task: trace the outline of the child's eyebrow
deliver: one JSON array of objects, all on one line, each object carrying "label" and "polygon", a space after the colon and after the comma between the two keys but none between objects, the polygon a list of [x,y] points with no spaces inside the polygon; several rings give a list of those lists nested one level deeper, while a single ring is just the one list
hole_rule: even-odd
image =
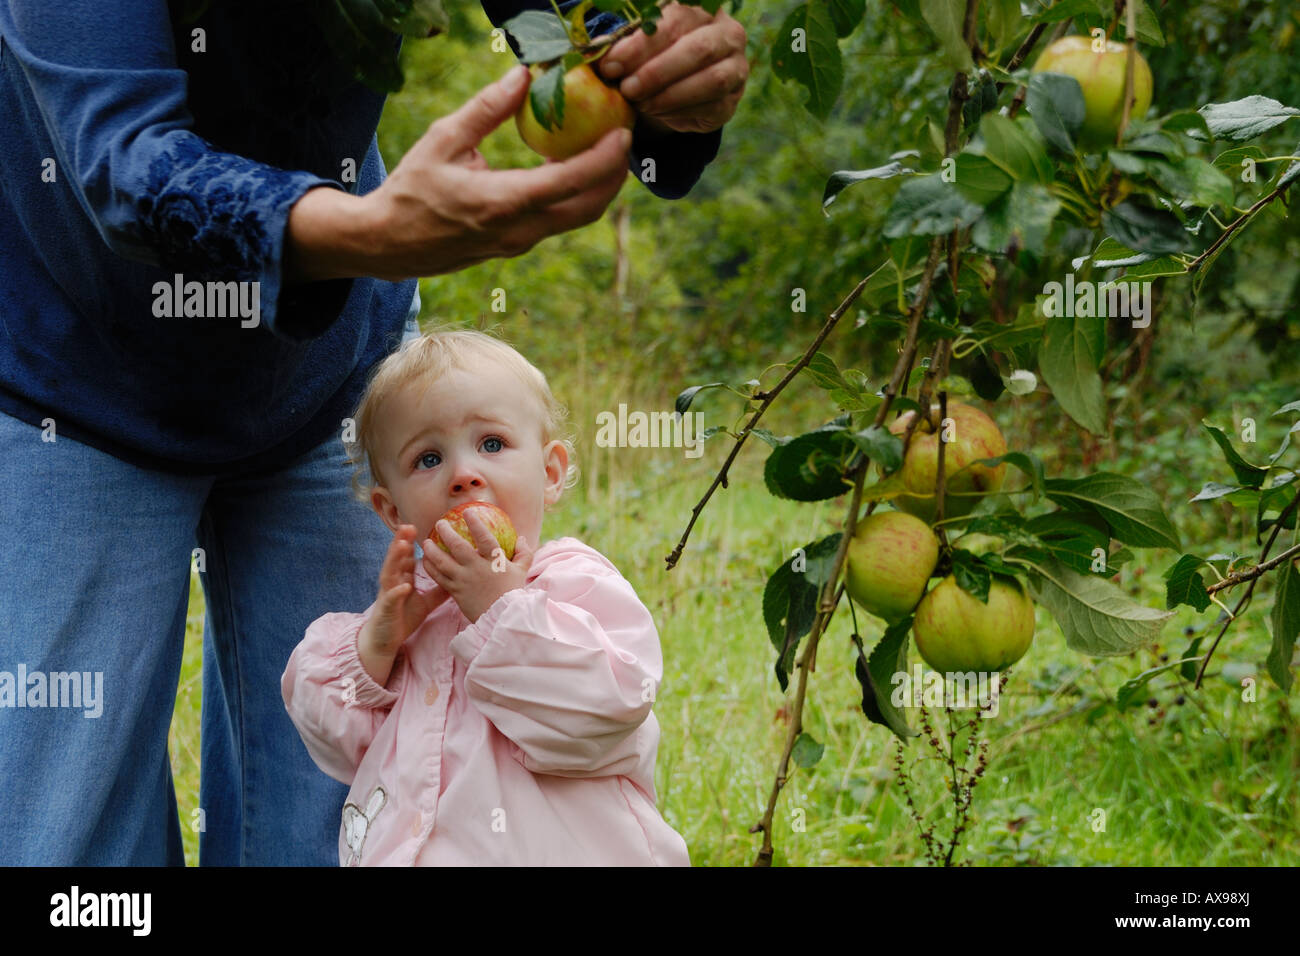
[{"label": "child's eyebrow", "polygon": [[[419,432],[405,443],[398,452],[398,457],[403,458],[418,444],[427,439],[431,433],[438,429],[438,425],[432,425]],[[507,430],[512,427],[506,422],[491,416],[476,413],[466,417],[461,424],[478,423],[483,423]]]}]

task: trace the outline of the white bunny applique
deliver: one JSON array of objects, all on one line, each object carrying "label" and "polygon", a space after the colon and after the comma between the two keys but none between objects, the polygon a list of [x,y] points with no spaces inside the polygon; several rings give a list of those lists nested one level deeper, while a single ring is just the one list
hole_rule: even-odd
[{"label": "white bunny applique", "polygon": [[371,793],[364,810],[352,803],[345,803],[342,813],[342,819],[345,841],[351,852],[346,866],[355,866],[359,864],[364,843],[370,827],[379,811],[386,805],[387,795],[383,787],[377,785]]}]

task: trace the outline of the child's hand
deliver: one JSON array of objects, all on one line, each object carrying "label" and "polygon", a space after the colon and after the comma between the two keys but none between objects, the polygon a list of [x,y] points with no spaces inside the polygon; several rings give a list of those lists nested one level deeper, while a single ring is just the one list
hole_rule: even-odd
[{"label": "child's hand", "polygon": [[424,566],[430,575],[457,603],[467,618],[473,622],[502,595],[511,590],[524,586],[534,553],[532,548],[523,537],[516,540],[514,561],[507,561],[498,543],[480,515],[471,509],[465,513],[465,520],[477,544],[477,550],[460,536],[446,520],[438,520],[433,531],[447,546],[450,553],[445,552],[431,539],[423,542]]},{"label": "child's hand", "polygon": [[400,647],[429,614],[448,598],[449,592],[441,587],[422,593],[416,588],[414,575],[415,563],[413,548],[416,532],[414,525],[401,525],[395,534],[380,571],[378,596],[371,616],[363,626],[358,641],[359,656],[368,673],[381,685],[386,684],[393,662]]}]

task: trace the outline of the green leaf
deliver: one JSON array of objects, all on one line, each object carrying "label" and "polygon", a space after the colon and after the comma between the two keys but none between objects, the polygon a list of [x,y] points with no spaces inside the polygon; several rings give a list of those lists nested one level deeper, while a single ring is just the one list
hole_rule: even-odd
[{"label": "green leaf", "polygon": [[984,156],[1017,181],[1037,182],[1044,185],[1051,183],[1054,175],[1052,164],[1031,120],[1023,118],[1017,122],[999,114],[988,114],[980,122],[980,137],[967,149]]},{"label": "green leaf", "polygon": [[1096,435],[1105,435],[1107,431],[1106,409],[1098,367],[1105,349],[1106,333],[1106,319],[1096,316],[1086,317],[1064,315],[1048,318],[1039,354],[1039,367],[1044,380],[1068,415],[1081,426]]},{"label": "green leaf", "polygon": [[567,71],[562,64],[545,69],[531,81],[529,88],[529,102],[535,118],[542,127],[548,131],[563,124],[565,104],[563,77]]},{"label": "green leaf", "polygon": [[800,501],[815,501],[838,497],[850,488],[844,478],[844,466],[846,454],[851,445],[842,419],[814,431],[801,435],[774,449],[767,459],[764,471],[765,482],[769,492],[775,496]]},{"label": "green leaf", "polygon": [[1027,85],[1026,105],[1043,138],[1063,152],[1069,154],[1074,152],[1076,139],[1084,119],[1086,108],[1081,86],[1074,77],[1055,73],[1045,72],[1032,74]]},{"label": "green leaf", "polygon": [[405,36],[416,38],[427,38],[445,32],[451,23],[441,0],[374,0],[390,29]]},{"label": "green leaf", "polygon": [[[770,641],[778,653],[775,672],[782,691],[786,690],[799,640],[810,631],[816,616],[816,608],[821,582],[810,579],[824,572],[824,560],[828,558],[832,561],[838,549],[841,533],[837,532],[801,549],[802,556],[792,556],[771,575],[765,587],[763,599],[763,614]],[[806,567],[801,571],[792,570],[797,557],[801,557]]]},{"label": "green leaf", "polygon": [[1042,184],[1017,181],[1010,191],[1000,200],[987,208],[984,216],[976,222],[972,231],[972,239],[981,248],[1000,253],[1023,249],[1036,256],[1045,255],[1052,224],[1061,209],[1061,203]]},{"label": "green leaf", "polygon": [[902,440],[882,426],[873,425],[848,436],[869,460],[879,465],[886,474],[901,468],[903,458]]},{"label": "green leaf", "polygon": [[1296,116],[1300,116],[1300,110],[1286,106],[1268,97],[1256,94],[1232,102],[1204,105],[1199,111],[1205,119],[1210,132],[1217,138],[1224,138],[1234,141],[1242,141],[1254,138]]},{"label": "green leaf", "polygon": [[988,206],[1011,188],[1013,184],[1012,178],[986,157],[966,151],[956,155],[954,165],[955,185],[965,198],[982,206]]},{"label": "green leaf", "polygon": [[312,7],[312,11],[333,53],[363,83],[376,91],[388,93],[400,90],[405,80],[397,55],[395,36],[371,0],[331,0],[326,3]]},{"label": "green leaf", "polygon": [[1172,612],[1157,610],[1134,602],[1115,584],[1097,576],[1081,574],[1056,561],[1033,563],[1034,573],[1028,576],[1027,583],[1034,600],[1045,607],[1060,626],[1071,649],[1093,656],[1115,656],[1127,654],[1154,641],[1165,623],[1173,616]]},{"label": "green leaf", "polygon": [[870,721],[888,727],[903,742],[919,734],[909,727],[904,715],[895,704],[890,688],[894,683],[894,674],[907,673],[908,643],[912,620],[910,616],[888,627],[865,661],[860,642],[855,640],[856,650],[855,673],[863,694],[861,704],[864,714]]},{"label": "green leaf", "polygon": [[520,61],[526,64],[543,63],[562,57],[573,47],[564,23],[554,13],[540,10],[526,10],[505,22],[504,27],[517,42],[520,49]]},{"label": "green leaf", "polygon": [[813,0],[798,6],[787,15],[779,31],[771,52],[773,71],[781,80],[796,80],[809,92],[804,108],[821,120],[827,118],[843,84],[843,63],[836,37],[836,23],[826,3],[821,0]]},{"label": "green leaf", "polygon": [[964,550],[953,550],[952,555],[952,573],[959,587],[982,603],[987,604],[992,577],[988,566],[972,553]]},{"label": "green leaf", "polygon": [[993,40],[994,49],[1000,49],[1016,37],[1021,27],[1022,19],[1019,0],[990,0],[983,5],[987,18],[988,30]]},{"label": "green leaf", "polygon": [[921,0],[920,7],[923,18],[938,39],[944,54],[943,62],[950,70],[968,72],[974,70],[974,62],[962,35],[965,6],[965,0]]},{"label": "green leaf", "polygon": [[917,171],[896,161],[887,165],[865,170],[842,170],[833,172],[828,179],[823,193],[822,204],[823,211],[829,207],[843,190],[859,182],[875,179],[881,180],[903,175],[914,175]]},{"label": "green leaf", "polygon": [[1256,489],[1261,487],[1269,469],[1249,463],[1234,448],[1230,439],[1221,427],[1202,420],[1202,425],[1220,448],[1225,460],[1233,471],[1240,485]]},{"label": "green leaf", "polygon": [[971,224],[983,213],[982,207],[965,199],[952,184],[943,182],[939,176],[931,174],[908,180],[901,185],[886,213],[883,231],[886,238],[896,238],[906,235],[941,235]]},{"label": "green leaf", "polygon": [[1126,201],[1102,213],[1102,223],[1107,232],[1119,242],[1137,251],[1160,255],[1184,251],[1190,244],[1188,235],[1176,217],[1164,210],[1141,205],[1131,200]]},{"label": "green leaf", "polygon": [[1163,510],[1159,496],[1149,485],[1127,476],[1108,472],[1099,472],[1079,479],[1048,479],[1045,483],[1045,494],[1061,506],[1093,511],[1107,522],[1116,538],[1134,547],[1167,547],[1181,550],[1177,530]]},{"label": "green leaf", "polygon": [[1139,696],[1144,694],[1144,689],[1152,678],[1177,667],[1181,668],[1187,662],[1183,659],[1175,660],[1148,670],[1140,674],[1121,685],[1116,696],[1116,706],[1119,710],[1123,710],[1134,703]]},{"label": "green leaf", "polygon": [[837,34],[841,38],[848,37],[863,17],[865,12],[865,0],[827,0],[827,6]]},{"label": "green leaf", "polygon": [[1294,561],[1288,561],[1282,566],[1277,583],[1277,589],[1270,618],[1273,639],[1266,662],[1266,666],[1270,675],[1279,688],[1289,694],[1293,681],[1291,663],[1297,638],[1300,634],[1300,573],[1296,569]]},{"label": "green leaf", "polygon": [[715,388],[725,388],[727,383],[719,382],[715,382],[689,387],[681,392],[675,400],[675,410],[680,414],[685,414],[689,409],[696,395],[703,390]]},{"label": "green leaf", "polygon": [[815,766],[824,755],[825,746],[806,733],[800,733],[792,747],[791,756],[796,765],[805,769]]},{"label": "green leaf", "polygon": [[1192,606],[1199,612],[1205,610],[1212,602],[1198,568],[1205,562],[1193,555],[1182,555],[1178,561],[1165,572],[1166,586],[1166,608],[1171,610],[1180,605],[1185,604]]}]

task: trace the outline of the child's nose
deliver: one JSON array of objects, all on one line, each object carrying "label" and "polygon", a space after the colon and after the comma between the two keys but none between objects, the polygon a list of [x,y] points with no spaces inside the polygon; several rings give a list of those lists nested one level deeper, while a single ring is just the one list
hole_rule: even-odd
[{"label": "child's nose", "polygon": [[452,492],[458,494],[476,491],[483,488],[484,484],[480,476],[470,468],[461,468],[456,472],[452,482]]}]

